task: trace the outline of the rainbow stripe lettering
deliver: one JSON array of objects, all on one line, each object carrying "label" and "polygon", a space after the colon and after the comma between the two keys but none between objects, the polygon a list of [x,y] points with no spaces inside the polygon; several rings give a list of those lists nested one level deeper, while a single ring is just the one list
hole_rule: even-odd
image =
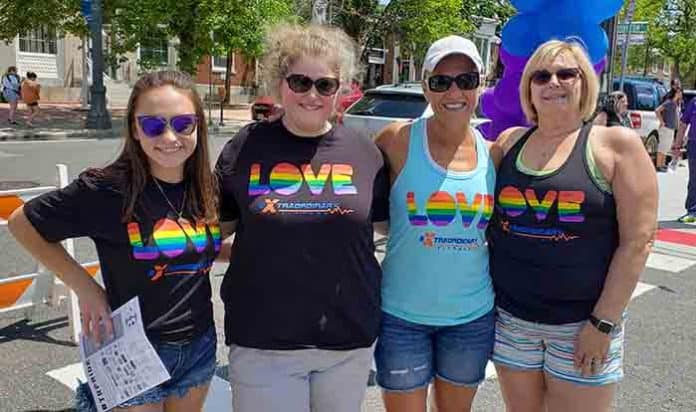
[{"label": "rainbow stripe lettering", "polygon": [[453,221],[456,215],[456,206],[454,198],[449,193],[442,191],[438,191],[431,195],[426,205],[426,213],[432,224],[436,226],[447,226]]},{"label": "rainbow stripe lettering", "polygon": [[280,195],[287,196],[295,194],[300,188],[303,182],[302,175],[298,169],[293,165],[289,163],[279,163],[273,167],[270,176],[270,185],[273,190]]},{"label": "rainbow stripe lettering", "polygon": [[513,217],[517,217],[524,213],[527,207],[525,199],[522,193],[516,188],[512,186],[507,186],[501,190],[498,198],[498,202],[508,216]]},{"label": "rainbow stripe lettering", "polygon": [[424,215],[417,215],[417,207],[415,199],[415,192],[408,192],[406,201],[407,203],[407,209],[409,221],[411,225],[416,226],[426,226],[428,223],[428,218]]},{"label": "rainbow stripe lettering", "polygon": [[332,166],[332,182],[334,193],[337,195],[352,195],[357,194],[357,190],[352,183],[353,169],[352,165],[342,164],[337,164]]},{"label": "rainbow stripe lettering", "polygon": [[559,216],[559,221],[564,222],[571,222],[575,223],[584,222],[584,215],[580,212],[582,204],[585,199],[585,193],[581,191],[561,191],[559,194],[558,210]]},{"label": "rainbow stripe lettering", "polygon": [[331,171],[331,164],[323,164],[320,169],[318,173],[314,175],[312,168],[310,164],[305,164],[302,168],[304,178],[309,188],[312,195],[319,195],[323,192],[326,182]]},{"label": "rainbow stripe lettering", "polygon": [[534,190],[530,188],[525,190],[525,195],[527,202],[532,209],[536,212],[536,217],[538,221],[542,221],[546,219],[548,215],[549,211],[555,202],[557,197],[557,192],[553,190],[549,191],[546,193],[542,202],[538,201],[536,194]]},{"label": "rainbow stripe lettering", "polygon": [[270,193],[270,188],[260,183],[260,179],[261,165],[257,163],[252,165],[250,170],[248,192],[249,196],[255,196],[264,195]]},{"label": "rainbow stripe lettering", "polygon": [[133,255],[136,260],[152,260],[157,258],[160,253],[157,246],[145,246],[143,243],[138,224],[134,222],[128,223],[127,228],[129,240],[133,250]]}]

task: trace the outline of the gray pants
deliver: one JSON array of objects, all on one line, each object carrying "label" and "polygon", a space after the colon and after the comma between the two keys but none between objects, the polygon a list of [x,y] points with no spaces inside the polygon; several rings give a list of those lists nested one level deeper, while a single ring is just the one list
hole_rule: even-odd
[{"label": "gray pants", "polygon": [[229,353],[229,375],[232,391],[232,404],[234,412],[360,412],[367,385],[368,377],[372,363],[374,347],[345,351],[331,351],[315,349],[281,351],[277,350],[262,350],[231,345]]}]

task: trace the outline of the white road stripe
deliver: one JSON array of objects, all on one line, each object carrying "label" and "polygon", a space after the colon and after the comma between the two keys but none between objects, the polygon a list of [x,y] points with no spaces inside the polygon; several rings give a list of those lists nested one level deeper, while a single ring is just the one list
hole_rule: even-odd
[{"label": "white road stripe", "polygon": [[678,273],[691,267],[692,266],[696,265],[696,261],[690,259],[658,253],[651,253],[648,258],[646,266],[650,268],[673,273]]}]

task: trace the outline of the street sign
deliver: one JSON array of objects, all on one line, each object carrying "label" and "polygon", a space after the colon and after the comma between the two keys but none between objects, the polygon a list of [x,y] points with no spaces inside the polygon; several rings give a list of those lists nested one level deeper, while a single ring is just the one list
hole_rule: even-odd
[{"label": "street sign", "polygon": [[[638,34],[632,33],[629,37],[629,45],[644,45],[647,41],[647,34]],[[626,35],[625,33],[617,37],[617,43],[620,47],[626,42]]]},{"label": "street sign", "polygon": [[[630,22],[630,28],[631,34],[647,34],[648,30],[649,23],[644,21],[640,21],[636,22]],[[619,23],[617,27],[617,34],[625,36],[627,32],[628,24],[626,23]]]},{"label": "street sign", "polygon": [[91,20],[92,14],[92,1],[90,0],[81,0],[81,11],[83,15],[88,22]]}]

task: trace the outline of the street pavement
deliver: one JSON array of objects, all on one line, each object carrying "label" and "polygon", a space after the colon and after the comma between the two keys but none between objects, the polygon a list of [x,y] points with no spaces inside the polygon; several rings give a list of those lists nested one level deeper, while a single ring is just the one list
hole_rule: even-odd
[{"label": "street pavement", "polygon": [[[696,313],[696,226],[679,224],[674,221],[682,213],[688,175],[686,167],[679,167],[675,174],[658,174],[660,188],[659,231],[658,240],[628,311],[625,363],[626,380],[620,385],[615,408],[620,411],[696,411],[696,358],[693,354],[693,344],[696,340],[696,324],[693,320]],[[56,307],[42,307],[30,322],[17,315],[0,315],[0,412],[29,411],[70,411],[73,393],[71,389],[80,373],[78,350],[69,341],[67,310],[64,302]],[[0,142],[0,186],[9,182],[30,182],[36,185],[54,185],[56,180],[55,163],[68,164],[71,177],[87,166],[103,166],[115,158],[122,143],[117,139],[95,140],[72,139],[57,141]],[[17,248],[4,229],[0,227],[0,274],[9,274],[33,271],[32,260]],[[218,348],[219,369],[207,411],[229,411],[229,391],[226,386],[226,348],[220,342]],[[493,367],[489,367],[486,380],[477,394],[474,411],[500,411],[504,409]],[[370,384],[363,408],[365,412],[384,411],[378,389]],[[76,245],[78,260],[84,262],[95,260],[94,250],[89,241],[81,240]],[[215,159],[231,133],[211,137],[212,154]],[[223,309],[218,296],[214,296],[219,341],[222,342]],[[216,266],[211,274],[214,290],[219,290],[225,266]]]}]

